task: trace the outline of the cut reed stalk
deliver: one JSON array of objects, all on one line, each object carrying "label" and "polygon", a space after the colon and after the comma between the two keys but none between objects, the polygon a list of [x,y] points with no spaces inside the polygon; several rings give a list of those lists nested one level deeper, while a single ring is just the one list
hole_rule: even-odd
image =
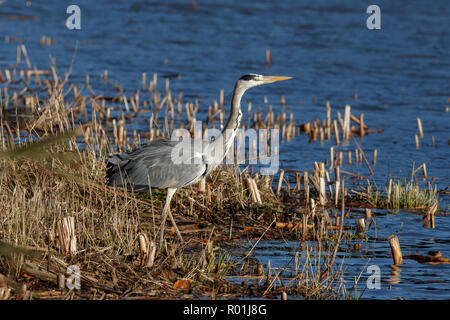
[{"label": "cut reed stalk", "polygon": [[334,130],[335,135],[336,145],[339,145],[340,143],[339,136],[339,132],[337,124],[337,121],[335,120],[333,120],[333,124]]},{"label": "cut reed stalk", "polygon": [[202,178],[199,183],[199,192],[203,192],[202,193],[206,192],[206,179],[204,178]]},{"label": "cut reed stalk", "polygon": [[388,241],[391,248],[392,256],[394,264],[395,265],[401,265],[403,262],[402,258],[402,254],[400,246],[398,237],[396,235],[392,235],[388,237]]},{"label": "cut reed stalk", "polygon": [[357,229],[357,234],[361,235],[364,234],[365,230],[365,220],[362,218],[356,218],[355,221]]},{"label": "cut reed stalk", "polygon": [[74,255],[77,250],[77,245],[75,231],[75,217],[66,217],[59,221],[58,222],[58,233],[59,237],[60,249],[62,253],[67,254]]},{"label": "cut reed stalk", "polygon": [[278,195],[280,195],[281,190],[283,182],[284,176],[284,170],[280,170],[279,180],[278,183],[276,193]]},{"label": "cut reed stalk", "polygon": [[362,138],[365,134],[364,127],[364,115],[362,112],[360,115],[360,135]]},{"label": "cut reed stalk", "polygon": [[327,202],[326,192],[325,187],[325,167],[323,162],[319,163],[319,169],[318,173],[319,177],[319,201],[320,205],[324,206]]},{"label": "cut reed stalk", "polygon": [[419,133],[419,137],[422,138],[424,137],[423,132],[421,119],[419,118],[417,118],[417,122]]},{"label": "cut reed stalk", "polygon": [[308,172],[305,171],[303,177],[304,191],[306,200],[306,204],[308,207],[310,202],[310,198],[309,181]]},{"label": "cut reed stalk", "polygon": [[344,118],[343,133],[343,140],[346,141],[349,139],[351,133],[350,128],[350,119],[351,109],[350,105],[346,105],[345,108]]},{"label": "cut reed stalk", "polygon": [[370,221],[372,217],[372,210],[368,208],[365,208],[365,219],[366,221]]}]

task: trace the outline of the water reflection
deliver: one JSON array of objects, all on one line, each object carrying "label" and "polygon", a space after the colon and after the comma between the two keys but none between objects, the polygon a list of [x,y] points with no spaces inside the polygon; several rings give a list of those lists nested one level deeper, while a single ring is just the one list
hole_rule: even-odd
[{"label": "water reflection", "polygon": [[390,275],[387,281],[390,284],[399,284],[401,281],[401,267],[397,265],[390,265],[389,267],[391,268],[390,273]]}]

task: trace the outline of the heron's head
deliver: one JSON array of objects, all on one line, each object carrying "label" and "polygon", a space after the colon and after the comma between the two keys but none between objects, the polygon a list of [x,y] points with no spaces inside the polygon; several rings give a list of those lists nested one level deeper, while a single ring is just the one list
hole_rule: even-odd
[{"label": "heron's head", "polygon": [[237,86],[246,89],[261,85],[275,82],[285,80],[291,79],[293,77],[277,76],[265,76],[257,74],[246,74],[239,78],[237,82]]}]

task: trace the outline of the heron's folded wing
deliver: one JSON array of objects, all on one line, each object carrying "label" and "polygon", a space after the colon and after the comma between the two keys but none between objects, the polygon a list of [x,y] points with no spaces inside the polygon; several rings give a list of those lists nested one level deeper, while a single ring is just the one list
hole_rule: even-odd
[{"label": "heron's folded wing", "polygon": [[107,184],[121,187],[126,186],[133,186],[136,190],[147,189],[149,184],[154,188],[180,188],[195,183],[203,177],[207,169],[207,164],[203,161],[201,153],[192,152],[192,149],[186,149],[182,157],[176,155],[181,151],[182,146],[179,141],[163,140],[157,140],[149,144],[132,152],[113,156],[108,161]]}]

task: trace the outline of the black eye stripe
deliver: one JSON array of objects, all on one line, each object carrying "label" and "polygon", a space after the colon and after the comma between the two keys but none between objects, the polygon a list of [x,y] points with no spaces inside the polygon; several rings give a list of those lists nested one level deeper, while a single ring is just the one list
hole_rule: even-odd
[{"label": "black eye stripe", "polygon": [[248,81],[253,79],[254,77],[254,75],[248,74],[243,76],[239,79],[242,80]]}]

